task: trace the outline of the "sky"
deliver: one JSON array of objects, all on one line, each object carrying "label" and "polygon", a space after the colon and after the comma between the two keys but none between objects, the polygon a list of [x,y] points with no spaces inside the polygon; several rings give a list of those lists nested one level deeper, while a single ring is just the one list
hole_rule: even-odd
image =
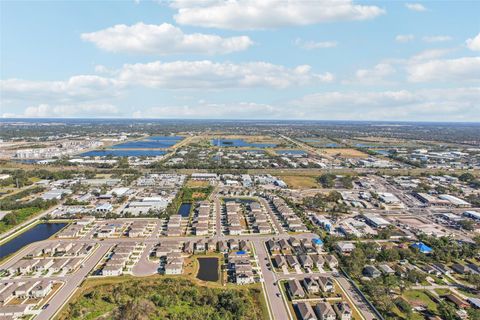
[{"label": "sky", "polygon": [[327,0],[221,0],[26,1],[0,0],[0,118],[29,117],[236,119],[370,120],[479,122],[480,116],[480,1],[424,1],[420,2]]}]

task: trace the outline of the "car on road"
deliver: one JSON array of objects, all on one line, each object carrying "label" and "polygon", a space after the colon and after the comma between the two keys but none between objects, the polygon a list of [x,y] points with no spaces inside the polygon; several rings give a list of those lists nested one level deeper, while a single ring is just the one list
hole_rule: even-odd
[{"label": "car on road", "polygon": [[49,305],[50,304],[45,304],[42,308],[42,310],[46,309]]}]

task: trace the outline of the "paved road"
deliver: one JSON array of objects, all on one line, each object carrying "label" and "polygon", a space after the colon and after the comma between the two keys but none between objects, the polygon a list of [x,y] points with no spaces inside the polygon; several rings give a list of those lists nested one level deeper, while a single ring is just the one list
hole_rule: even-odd
[{"label": "paved road", "polygon": [[363,316],[366,320],[370,320],[377,319],[374,313],[370,308],[367,303],[346,278],[342,277],[335,278],[340,285],[345,291],[349,297],[353,300],[354,304],[359,310]]},{"label": "paved road", "polygon": [[52,319],[53,317],[69,299],[77,289],[89,273],[106,253],[110,249],[110,245],[106,244],[101,244],[96,250],[85,262],[83,268],[78,269],[75,273],[64,278],[64,284],[49,302],[49,306],[38,314],[35,318],[35,320],[45,320]]},{"label": "paved road", "polygon": [[255,248],[256,253],[258,257],[259,263],[263,276],[268,302],[272,311],[272,315],[274,320],[281,319],[291,319],[291,317],[285,306],[282,295],[279,288],[277,284],[277,280],[276,275],[273,271],[268,270],[267,263],[271,262],[270,261],[269,256],[264,245],[264,241],[258,240],[253,240],[252,242]]},{"label": "paved road", "polygon": [[135,276],[148,276],[153,275],[158,273],[159,264],[158,262],[156,263],[149,260],[149,256],[153,246],[154,246],[154,243],[150,243],[146,245],[146,246],[142,253],[142,254],[139,260],[134,266],[132,270],[132,274]]},{"label": "paved road", "polygon": [[223,235],[222,232],[222,225],[221,221],[222,213],[221,203],[217,195],[214,198],[215,211],[216,215],[216,231],[215,233],[216,237],[220,237]]}]

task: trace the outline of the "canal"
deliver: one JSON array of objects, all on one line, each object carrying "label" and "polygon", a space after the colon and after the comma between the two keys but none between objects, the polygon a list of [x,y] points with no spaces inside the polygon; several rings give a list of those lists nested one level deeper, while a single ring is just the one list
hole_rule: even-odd
[{"label": "canal", "polygon": [[215,282],[219,280],[219,275],[218,271],[219,263],[219,259],[216,257],[201,257],[203,258],[198,258],[199,266],[199,270],[197,276],[198,279],[205,281]]},{"label": "canal", "polygon": [[178,215],[179,214],[184,218],[189,217],[192,204],[193,203],[182,203],[178,211]]},{"label": "canal", "polygon": [[41,223],[28,230],[22,233],[16,237],[1,245],[0,246],[0,260],[7,256],[34,242],[44,240],[50,237],[56,233],[65,226],[68,224],[66,223]]}]

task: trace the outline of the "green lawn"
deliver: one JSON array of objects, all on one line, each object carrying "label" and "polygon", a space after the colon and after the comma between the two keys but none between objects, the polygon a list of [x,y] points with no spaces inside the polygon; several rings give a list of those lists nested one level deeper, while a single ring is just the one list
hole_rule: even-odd
[{"label": "green lawn", "polygon": [[431,300],[431,299],[424,291],[418,290],[408,290],[403,293],[403,297],[409,302],[413,304],[413,306],[415,306],[420,304],[427,308],[430,311],[436,313],[437,311],[437,306],[435,302]]}]

